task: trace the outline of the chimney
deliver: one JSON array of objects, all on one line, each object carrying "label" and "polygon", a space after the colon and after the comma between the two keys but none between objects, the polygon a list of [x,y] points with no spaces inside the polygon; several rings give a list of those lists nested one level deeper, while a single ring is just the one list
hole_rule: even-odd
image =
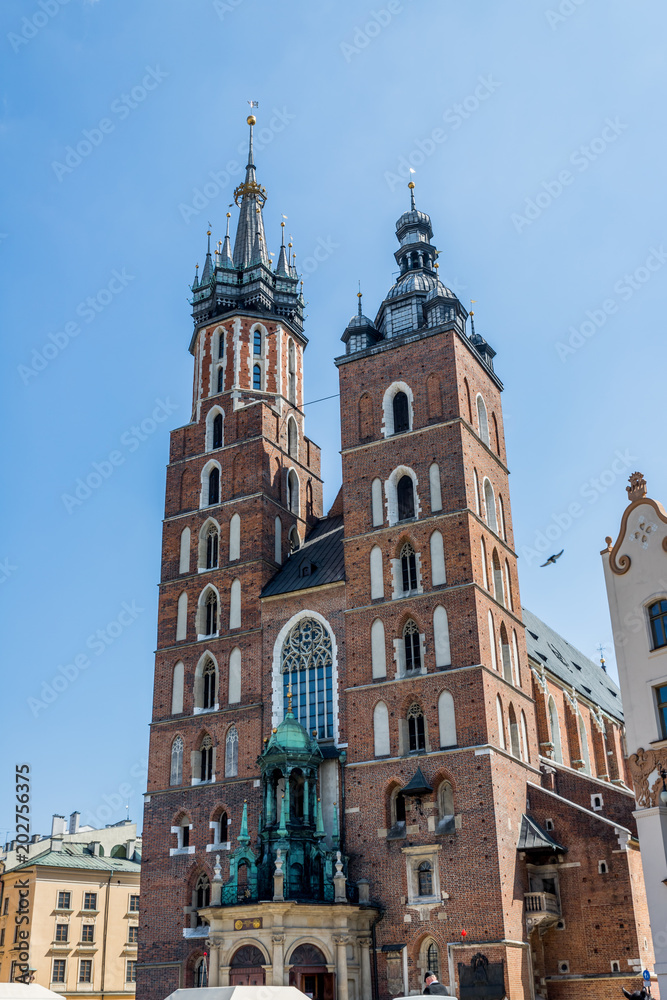
[{"label": "chimney", "polygon": [[35,844],[39,842],[41,839],[41,835],[39,834],[35,834],[31,837],[30,842],[31,844]]},{"label": "chimney", "polygon": [[88,851],[92,854],[96,856],[100,856],[101,842],[97,841],[93,841],[88,844]]},{"label": "chimney", "polygon": [[132,860],[134,855],[136,843],[136,839],[128,839],[125,843],[126,857],[128,860]]},{"label": "chimney", "polygon": [[54,814],[52,818],[52,826],[51,835],[52,837],[59,836],[63,836],[66,832],[67,826],[66,828],[65,816]]},{"label": "chimney", "polygon": [[63,843],[62,838],[58,837],[51,839],[51,851],[58,852],[62,852],[63,848]]},{"label": "chimney", "polygon": [[80,815],[81,814],[77,811],[71,813],[69,820],[69,833],[70,835],[78,833],[79,829]]}]

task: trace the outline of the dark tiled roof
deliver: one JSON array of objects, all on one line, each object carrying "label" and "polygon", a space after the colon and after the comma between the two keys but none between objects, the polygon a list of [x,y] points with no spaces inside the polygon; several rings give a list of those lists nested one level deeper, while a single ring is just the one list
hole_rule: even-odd
[{"label": "dark tiled roof", "polygon": [[526,639],[528,655],[539,664],[543,664],[550,672],[615,718],[623,722],[623,714],[620,690],[606,672],[528,610],[522,608],[523,620],[526,627]]},{"label": "dark tiled roof", "polygon": [[300,549],[291,554],[283,566],[265,586],[261,596],[265,597],[286,593],[337,582],[345,579],[343,548],[343,516],[334,516],[320,519],[306,539]]},{"label": "dark tiled roof", "polygon": [[541,826],[533,819],[523,814],[520,834],[517,849],[521,851],[543,850],[564,852],[566,849],[552,838],[547,831],[543,830]]}]

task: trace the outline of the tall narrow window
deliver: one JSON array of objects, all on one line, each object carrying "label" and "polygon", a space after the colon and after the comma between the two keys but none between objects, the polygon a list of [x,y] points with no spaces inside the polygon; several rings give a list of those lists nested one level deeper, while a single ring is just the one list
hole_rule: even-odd
[{"label": "tall narrow window", "polygon": [[290,338],[289,342],[288,353],[289,396],[289,401],[294,405],[296,405],[296,350],[294,342]]},{"label": "tall narrow window", "polygon": [[194,892],[195,894],[194,905],[198,909],[210,906],[210,885],[208,877],[204,874],[203,874],[198,877]]},{"label": "tall narrow window", "polygon": [[179,563],[179,573],[188,573],[190,566],[190,553],[191,535],[190,528],[186,526],[181,533],[180,540]]},{"label": "tall narrow window", "polygon": [[498,500],[498,511],[499,529],[499,533],[504,540],[507,540],[504,511],[504,506],[502,497],[499,493]]},{"label": "tall narrow window", "polygon": [[229,561],[237,561],[240,557],[240,536],[241,520],[238,513],[234,513],[230,519],[229,532]]},{"label": "tall narrow window", "polygon": [[216,700],[216,672],[215,667],[212,661],[208,660],[203,669],[202,677],[203,679],[203,703],[202,707],[205,709],[214,709]]},{"label": "tall narrow window", "polygon": [[208,486],[208,505],[216,504],[219,502],[220,480],[220,473],[218,467],[213,467],[209,473]]},{"label": "tall narrow window", "polygon": [[221,413],[217,413],[213,421],[213,426],[212,445],[214,449],[221,448],[223,444],[223,417]]},{"label": "tall narrow window", "polygon": [[288,473],[287,482],[287,491],[288,509],[299,516],[299,483],[297,475],[294,469],[290,469]]},{"label": "tall narrow window", "polygon": [[418,583],[415,551],[410,543],[406,543],[403,547],[400,554],[402,578],[402,583],[403,593],[406,594],[417,589]]},{"label": "tall narrow window", "polygon": [[315,618],[305,617],[296,622],[285,638],[282,649],[283,703],[286,710],[288,702],[288,693],[291,687],[293,711],[301,724],[309,733],[316,729],[319,740],[333,737],[333,655],[331,635],[326,627]]},{"label": "tall narrow window", "polygon": [[213,745],[211,737],[207,734],[203,739],[200,751],[200,781],[203,782],[211,781],[213,777]]},{"label": "tall narrow window", "polygon": [[184,709],[183,705],[184,697],[184,665],[182,661],[178,661],[174,667],[172,681],[172,715],[181,714]]},{"label": "tall narrow window", "polygon": [[513,604],[511,588],[511,583],[510,570],[508,560],[505,560],[504,570],[506,605],[510,611],[513,611]]},{"label": "tall narrow window", "polygon": [[230,629],[241,628],[241,584],[238,578],[232,581],[230,592],[230,600],[229,625]]},{"label": "tall narrow window", "polygon": [[510,739],[510,751],[513,756],[520,759],[521,755],[519,729],[513,705],[510,704],[508,712],[509,731]]},{"label": "tall narrow window", "polygon": [[405,657],[405,666],[406,672],[421,670],[421,660],[420,637],[417,625],[411,618],[405,625],[403,631],[403,638]]},{"label": "tall narrow window", "polygon": [[432,894],[432,867],[430,861],[422,861],[418,867],[418,892],[420,897],[431,896]]},{"label": "tall narrow window", "polygon": [[486,548],[485,543],[483,538],[481,538],[481,548],[482,570],[483,586],[488,590],[489,588],[488,573]]},{"label": "tall narrow window", "polygon": [[502,661],[503,673],[504,678],[508,683],[512,684],[514,680],[513,675],[512,662],[509,641],[506,628],[503,622],[500,627],[500,637]]},{"label": "tall narrow window", "polygon": [[591,775],[591,768],[588,741],[584,720],[580,712],[578,712],[578,724],[581,752],[581,758],[583,765],[582,771],[587,774]]},{"label": "tall narrow window", "polygon": [[177,786],[182,784],[183,772],[183,740],[181,736],[177,736],[172,743],[171,754],[170,781],[170,786]]},{"label": "tall narrow window", "polygon": [[435,462],[430,465],[429,470],[430,499],[431,509],[434,513],[442,509],[441,485],[440,478],[440,472],[439,465]]},{"label": "tall narrow window", "polygon": [[476,399],[478,422],[478,429],[479,435],[483,442],[488,446],[490,446],[490,442],[488,420],[486,406],[481,394],[478,394]]},{"label": "tall narrow window", "polygon": [[229,681],[228,702],[231,704],[240,702],[241,698],[241,650],[235,646],[230,655],[229,664]]},{"label": "tall narrow window", "polygon": [[235,777],[238,773],[238,742],[239,744],[238,731],[234,725],[228,731],[225,744],[225,777]]},{"label": "tall narrow window", "polygon": [[176,641],[184,640],[187,636],[187,616],[188,598],[187,593],[184,591],[178,596],[177,610]]},{"label": "tall narrow window", "polygon": [[530,762],[528,747],[528,740],[526,719],[524,711],[521,709],[520,718],[520,724],[521,730],[520,730],[522,750],[521,754],[523,761]]},{"label": "tall narrow window", "polygon": [[479,478],[476,470],[473,470],[474,486],[475,511],[478,516],[481,516],[480,497]]},{"label": "tall narrow window", "polygon": [[409,748],[410,752],[417,752],[424,751],[426,746],[425,741],[425,729],[424,718],[422,710],[418,703],[413,703],[409,708],[407,713],[409,744]]},{"label": "tall narrow window", "polygon": [[261,356],[262,350],[262,337],[260,329],[255,329],[254,333],[253,344],[253,351],[254,355]]},{"label": "tall narrow window", "polygon": [[649,619],[653,648],[656,649],[667,645],[667,600],[663,599],[654,603],[649,606]]},{"label": "tall narrow window", "polygon": [[411,477],[407,475],[403,475],[399,480],[397,486],[398,521],[415,517],[414,485]]},{"label": "tall narrow window", "polygon": [[261,390],[262,387],[261,382],[262,382],[261,375],[261,366],[257,364],[253,366],[253,389],[257,390]]},{"label": "tall narrow window", "polygon": [[384,598],[384,588],[383,561],[382,552],[379,546],[374,546],[371,550],[369,558],[370,568],[370,583],[371,599]]},{"label": "tall narrow window", "polygon": [[382,485],[379,478],[375,478],[372,482],[371,491],[372,519],[372,523],[373,527],[382,525],[384,520],[382,493]]},{"label": "tall narrow window", "polygon": [[213,591],[209,591],[206,598],[205,605],[205,635],[212,635],[216,633],[218,629],[217,623],[218,617],[217,597]]},{"label": "tall narrow window", "polygon": [[392,403],[393,407],[394,433],[400,433],[410,430],[409,413],[409,405],[407,395],[403,391],[399,391],[394,395]]},{"label": "tall narrow window", "polygon": [[444,550],[444,542],[441,532],[436,530],[432,534],[430,538],[431,580],[433,586],[441,585],[446,583],[446,572]]},{"label": "tall narrow window", "polygon": [[556,705],[553,696],[550,696],[548,701],[549,721],[551,740],[553,747],[553,755],[555,760],[559,763],[563,763],[559,720]]},{"label": "tall narrow window", "polygon": [[290,418],[288,421],[288,454],[293,458],[297,458],[297,427],[295,419]]},{"label": "tall narrow window", "polygon": [[495,496],[492,485],[488,479],[484,479],[484,498],[486,513],[486,521],[489,528],[497,534],[498,530],[495,501]]},{"label": "tall narrow window", "polygon": [[224,369],[221,367],[219,367],[217,373],[217,392],[222,394],[223,390]]},{"label": "tall narrow window", "polygon": [[439,605],[434,609],[433,616],[433,625],[435,656],[436,667],[445,667],[451,665],[451,655],[447,613],[443,606]]},{"label": "tall narrow window", "polygon": [[498,695],[496,699],[497,717],[497,721],[499,733],[499,743],[502,749],[506,748],[503,711],[501,699]]},{"label": "tall narrow window", "polygon": [[282,523],[280,517],[276,516],[275,521],[274,544],[274,561],[279,564],[282,562]]},{"label": "tall narrow window", "polygon": [[438,701],[439,734],[440,740],[440,747],[445,748],[457,745],[457,739],[455,715],[455,711],[453,697],[449,691],[443,691],[440,695]]},{"label": "tall narrow window", "polygon": [[375,705],[373,716],[374,746],[375,757],[388,756],[390,752],[389,718],[387,706],[384,702],[380,702]]},{"label": "tall narrow window", "polygon": [[218,531],[212,524],[208,531],[206,541],[206,569],[217,568],[218,564]]},{"label": "tall narrow window", "polygon": [[491,659],[491,664],[494,670],[498,670],[497,660],[496,641],[494,621],[491,611],[488,611],[488,621],[489,635]]},{"label": "tall narrow window", "polygon": [[494,585],[494,596],[497,602],[505,606],[505,603],[503,585],[503,580],[498,553],[495,547],[492,554],[493,581]]},{"label": "tall narrow window", "polygon": [[437,946],[434,942],[428,945],[427,954],[427,970],[433,972],[437,977],[439,974],[439,954]]}]

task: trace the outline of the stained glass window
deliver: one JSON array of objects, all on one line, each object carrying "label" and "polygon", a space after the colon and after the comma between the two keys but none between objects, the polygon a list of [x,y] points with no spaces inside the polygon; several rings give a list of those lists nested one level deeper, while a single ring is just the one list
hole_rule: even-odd
[{"label": "stained glass window", "polygon": [[303,618],[292,627],[285,640],[282,653],[283,691],[285,710],[288,703],[288,692],[291,686],[293,711],[299,721],[310,734],[316,729],[318,739],[332,738],[333,734],[332,670],[333,664],[331,635],[323,624],[312,618]]}]

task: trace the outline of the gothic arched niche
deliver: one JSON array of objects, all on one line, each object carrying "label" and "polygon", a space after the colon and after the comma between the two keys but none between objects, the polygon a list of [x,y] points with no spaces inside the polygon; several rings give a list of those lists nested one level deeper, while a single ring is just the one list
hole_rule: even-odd
[{"label": "gothic arched niche", "polygon": [[260,967],[266,963],[266,960],[259,948],[253,945],[244,945],[235,952],[230,963],[231,968],[243,968]]},{"label": "gothic arched niche", "polygon": [[305,943],[296,947],[292,954],[290,961],[291,965],[314,967],[321,966],[326,966],[326,961],[325,957],[319,948],[310,943]]}]

